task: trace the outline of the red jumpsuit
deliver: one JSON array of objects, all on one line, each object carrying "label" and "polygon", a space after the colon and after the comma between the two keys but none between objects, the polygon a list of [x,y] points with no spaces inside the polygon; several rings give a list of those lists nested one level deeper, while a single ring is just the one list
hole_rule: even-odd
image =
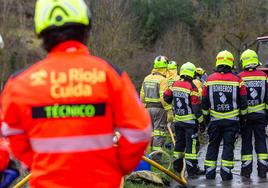
[{"label": "red jumpsuit", "polygon": [[[139,101],[138,96],[126,73],[103,60],[90,54],[87,47],[76,41],[67,41],[56,46],[45,59],[33,65],[27,69],[11,76],[8,81],[1,96],[2,106],[2,118],[5,123],[2,128],[3,134],[9,138],[11,148],[15,156],[29,167],[32,173],[31,186],[40,188],[91,187],[112,188],[119,187],[121,178],[132,171],[138,164],[151,138],[150,118],[143,106]],[[119,131],[121,135],[117,147],[113,146],[114,131]]]}]

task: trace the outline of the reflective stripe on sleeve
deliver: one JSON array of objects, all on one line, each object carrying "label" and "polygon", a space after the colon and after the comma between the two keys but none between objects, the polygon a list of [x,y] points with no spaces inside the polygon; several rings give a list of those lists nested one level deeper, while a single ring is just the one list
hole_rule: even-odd
[{"label": "reflective stripe on sleeve", "polygon": [[12,128],[9,127],[7,123],[3,122],[1,127],[1,131],[4,137],[5,136],[12,136],[22,134],[24,134],[24,130],[20,129]]},{"label": "reflective stripe on sleeve", "polygon": [[48,138],[30,138],[30,142],[33,150],[34,151],[38,153],[60,153],[77,152],[90,151],[97,150],[108,149],[113,147],[113,140],[114,134],[103,134],[101,135],[93,135],[79,136]]},{"label": "reflective stripe on sleeve", "polygon": [[152,126],[150,125],[148,126],[146,126],[148,127],[142,130],[138,130],[127,128],[119,128],[118,130],[121,134],[123,136],[131,143],[135,143],[147,141],[151,140],[152,132],[152,128],[151,128]]}]

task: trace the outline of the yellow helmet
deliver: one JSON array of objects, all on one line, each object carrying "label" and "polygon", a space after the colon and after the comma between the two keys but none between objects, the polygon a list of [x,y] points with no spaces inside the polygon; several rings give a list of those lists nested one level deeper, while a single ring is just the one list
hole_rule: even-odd
[{"label": "yellow helmet", "polygon": [[35,23],[35,30],[37,35],[40,36],[41,33],[46,30],[50,29],[64,26],[78,24],[76,25],[81,25],[90,26],[91,20],[91,15],[88,7],[84,1],[85,0],[37,0],[35,7],[35,15],[34,19]]},{"label": "yellow helmet", "polygon": [[167,68],[168,62],[168,58],[165,56],[160,56],[162,55],[158,56],[157,56],[154,61],[154,69],[156,69]]},{"label": "yellow helmet", "polygon": [[216,67],[220,66],[221,65],[226,65],[232,68],[233,68],[234,64],[234,58],[232,54],[233,53],[228,52],[230,51],[225,50],[220,52],[219,52],[216,58]]},{"label": "yellow helmet", "polygon": [[248,49],[244,51],[241,55],[240,59],[242,64],[242,68],[244,69],[249,68],[253,68],[258,66],[259,64],[258,56],[256,52],[252,50]]},{"label": "yellow helmet", "polygon": [[174,61],[169,61],[168,66],[167,64],[167,69],[170,70],[178,69],[177,68],[177,63]]},{"label": "yellow helmet", "polygon": [[196,72],[196,68],[194,64],[190,62],[186,62],[188,63],[183,64],[180,69],[180,76],[188,76],[192,78],[194,78]]}]

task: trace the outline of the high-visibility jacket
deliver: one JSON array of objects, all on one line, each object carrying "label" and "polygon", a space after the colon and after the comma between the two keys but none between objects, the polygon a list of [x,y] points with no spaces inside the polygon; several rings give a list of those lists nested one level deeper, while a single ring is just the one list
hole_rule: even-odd
[{"label": "high-visibility jacket", "polygon": [[227,120],[231,120],[238,121],[240,115],[247,115],[247,92],[244,83],[241,78],[237,76],[230,72],[226,73],[222,73],[216,72],[208,77],[208,78],[204,85],[202,94],[202,98],[203,114],[206,115],[210,115],[210,121]]},{"label": "high-visibility jacket", "polygon": [[194,79],[193,82],[198,89],[198,91],[201,97],[202,93],[202,82],[198,79]]},{"label": "high-visibility jacket", "polygon": [[165,101],[170,104],[172,103],[173,105],[173,110],[175,114],[174,121],[177,121],[195,125],[197,119],[199,123],[203,123],[203,117],[201,107],[200,97],[198,91],[197,87],[190,81],[182,80],[177,80],[170,88],[165,91],[164,96]]},{"label": "high-visibility jacket", "polygon": [[267,80],[267,76],[263,71],[259,70],[255,70],[249,71],[250,70],[246,70],[242,72],[239,75],[243,80],[245,83],[247,89],[248,115],[249,113],[251,117],[252,116],[260,114],[264,114],[266,113],[266,109],[268,109],[268,91],[267,86],[268,88]]},{"label": "high-visibility jacket", "polygon": [[172,70],[167,70],[167,76],[166,77],[168,81],[168,87],[171,87],[175,81],[179,80],[180,78],[180,76],[178,74],[176,69],[170,69]]},{"label": "high-visibility jacket", "polygon": [[[40,188],[95,187],[112,188],[119,187],[121,178],[133,170],[139,162],[151,138],[150,116],[142,105],[134,88],[126,73],[103,60],[90,54],[86,46],[76,41],[67,41],[54,47],[46,58],[25,70],[10,77],[5,87],[1,97],[3,125],[2,130],[3,134],[9,138],[11,148],[15,156],[29,167],[32,173],[31,186]],[[113,138],[115,131],[119,131],[121,136],[118,142],[118,147],[114,146]]]},{"label": "high-visibility jacket", "polygon": [[164,101],[163,96],[164,91],[168,88],[168,83],[167,79],[165,75],[166,73],[166,69],[153,69],[151,74],[145,77],[144,81],[143,82],[142,87],[140,91],[140,96],[141,100],[145,105],[147,108],[152,107],[164,108],[167,110],[171,109],[170,108],[170,105],[169,105]]}]

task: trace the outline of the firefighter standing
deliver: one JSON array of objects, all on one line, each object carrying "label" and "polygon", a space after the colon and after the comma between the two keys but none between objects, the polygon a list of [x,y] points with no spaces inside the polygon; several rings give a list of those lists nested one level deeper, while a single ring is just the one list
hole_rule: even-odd
[{"label": "firefighter standing", "polygon": [[[169,61],[167,67],[167,73],[168,87],[170,88],[173,84],[176,81],[180,79],[180,76],[178,74],[178,70],[177,72],[178,67],[177,63],[174,61]],[[171,104],[167,110],[167,120],[169,123],[173,122],[174,116],[173,109],[172,111],[172,106]]]},{"label": "firefighter standing", "polygon": [[178,67],[177,63],[174,61],[169,61],[167,67],[167,77],[166,75],[168,82],[168,87],[172,86],[172,84],[176,81],[180,79],[180,77],[179,77],[177,69]]},{"label": "firefighter standing", "polygon": [[167,134],[166,128],[167,124],[167,110],[171,107],[164,101],[163,96],[164,91],[168,88],[168,84],[166,76],[167,70],[168,61],[167,57],[163,56],[159,56],[155,58],[152,72],[144,79],[140,93],[141,100],[145,105],[151,117],[153,128],[153,132],[152,149],[153,151],[160,150],[163,145],[164,145]]},{"label": "firefighter standing", "polygon": [[197,157],[199,141],[198,140],[198,124],[199,122],[202,133],[205,129],[203,121],[203,117],[201,109],[201,105],[198,90],[192,81],[195,75],[196,68],[193,64],[188,62],[182,65],[180,69],[180,80],[176,81],[169,89],[165,91],[164,96],[165,101],[170,104],[173,103],[173,109],[175,113],[174,123],[176,136],[176,143],[175,147],[174,156],[176,159],[174,162],[174,170],[178,172],[182,171],[183,162],[183,158],[185,157],[188,176],[194,176],[199,175],[200,171],[198,167],[198,162]]},{"label": "firefighter standing", "polygon": [[[22,161],[32,172],[30,183],[32,187],[44,188],[83,187],[105,187],[110,188],[119,187],[122,177],[132,171],[138,164],[151,138],[151,129],[149,116],[142,104],[138,102],[138,96],[133,85],[125,72],[101,59],[90,54],[86,45],[91,23],[91,19],[88,7],[83,0],[53,1],[55,0],[37,0],[35,11],[35,27],[37,35],[42,39],[44,48],[48,51],[48,56],[29,68],[12,75],[7,82],[1,97],[2,117],[5,123],[1,126],[3,134],[9,138],[11,148],[16,158]],[[118,142],[118,147],[114,146],[113,139],[115,130],[119,131],[121,136]]]},{"label": "firefighter standing", "polygon": [[235,138],[239,128],[239,122],[244,123],[246,112],[247,114],[247,95],[246,88],[241,78],[236,76],[231,72],[234,64],[234,59],[232,54],[226,50],[219,53],[216,58],[216,72],[208,77],[203,88],[202,98],[203,112],[206,123],[210,121],[208,128],[209,140],[205,162],[206,176],[207,179],[215,179],[216,174],[217,160],[221,140],[223,139],[223,150],[221,164],[221,169],[220,173],[223,181],[232,179],[232,174],[231,170],[234,166],[233,155]]},{"label": "firefighter standing", "polygon": [[265,73],[261,71],[256,69],[259,64],[258,56],[255,51],[248,49],[242,53],[240,60],[241,60],[243,70],[239,75],[243,80],[247,88],[248,110],[248,115],[246,125],[242,128],[241,132],[242,136],[242,144],[241,159],[242,163],[241,170],[241,175],[245,177],[249,178],[252,171],[253,156],[252,152],[253,148],[252,143],[252,135],[254,132],[255,144],[255,150],[257,155],[258,163],[258,176],[262,178],[266,178],[266,174],[268,167],[268,158],[266,141],[265,128],[267,125],[267,106],[268,102],[267,77]]}]

